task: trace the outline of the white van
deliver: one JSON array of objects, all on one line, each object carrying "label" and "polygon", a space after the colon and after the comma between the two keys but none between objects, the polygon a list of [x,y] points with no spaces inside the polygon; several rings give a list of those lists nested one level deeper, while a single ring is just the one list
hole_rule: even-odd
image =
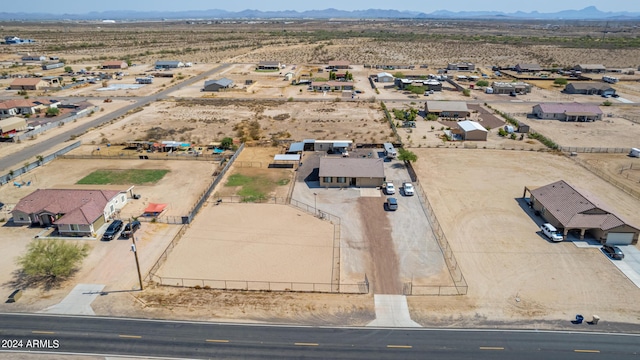
[{"label": "white van", "polygon": [[396,157],[397,155],[397,153],[392,143],[384,143],[383,146],[384,146],[385,156],[388,158],[392,159]]},{"label": "white van", "polygon": [[545,223],[540,227],[542,232],[546,236],[552,241],[556,242],[560,242],[564,240],[563,235],[559,233],[558,232],[556,228],[552,225],[548,223]]}]

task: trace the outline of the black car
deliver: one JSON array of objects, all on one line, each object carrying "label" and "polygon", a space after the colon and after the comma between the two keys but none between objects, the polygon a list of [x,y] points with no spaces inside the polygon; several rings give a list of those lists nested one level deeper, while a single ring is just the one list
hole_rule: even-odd
[{"label": "black car", "polygon": [[613,259],[620,260],[624,258],[624,254],[621,249],[615,246],[609,245],[603,245],[602,250],[606,255]]},{"label": "black car", "polygon": [[109,226],[103,235],[102,239],[106,241],[108,241],[114,239],[118,233],[119,233],[123,226],[123,222],[120,220],[114,220]]},{"label": "black car", "polygon": [[127,238],[131,237],[136,231],[140,228],[141,224],[138,220],[131,222],[126,224],[122,233],[122,237]]}]

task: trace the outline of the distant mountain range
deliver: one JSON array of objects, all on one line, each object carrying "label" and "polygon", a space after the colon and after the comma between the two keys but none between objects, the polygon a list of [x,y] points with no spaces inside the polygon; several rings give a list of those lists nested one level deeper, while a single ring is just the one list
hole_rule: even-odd
[{"label": "distant mountain range", "polygon": [[429,13],[406,11],[374,9],[349,11],[340,10],[331,8],[323,10],[293,11],[275,11],[245,10],[237,12],[216,9],[208,10],[178,11],[115,11],[93,12],[82,14],[19,13],[0,12],[0,21],[19,20],[100,20],[104,19],[117,20],[153,20],[168,19],[172,20],[185,19],[321,19],[337,18],[358,19],[399,19],[403,18],[418,19],[527,19],[553,20],[568,19],[574,20],[591,19],[614,20],[640,20],[640,12],[605,12],[598,10],[594,5],[580,10],[566,10],[552,13],[530,12],[521,12],[507,13],[496,11],[469,11],[453,12],[445,10],[440,10]]}]

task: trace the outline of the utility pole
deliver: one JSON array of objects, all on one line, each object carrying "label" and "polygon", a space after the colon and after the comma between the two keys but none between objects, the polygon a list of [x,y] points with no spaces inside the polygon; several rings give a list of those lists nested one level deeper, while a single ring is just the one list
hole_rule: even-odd
[{"label": "utility pole", "polygon": [[133,233],[133,231],[131,235],[132,239],[131,250],[134,254],[137,270],[140,288],[141,292],[143,289],[143,285],[140,268],[137,252],[137,249],[135,243],[135,237]]}]

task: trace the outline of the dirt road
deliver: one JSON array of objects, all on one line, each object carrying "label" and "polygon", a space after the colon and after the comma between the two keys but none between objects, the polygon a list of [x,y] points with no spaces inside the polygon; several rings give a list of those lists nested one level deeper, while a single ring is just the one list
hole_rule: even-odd
[{"label": "dirt road", "polygon": [[388,218],[386,212],[381,211],[383,204],[385,198],[381,197],[369,198],[371,197],[363,197],[358,199],[358,205],[362,223],[367,225],[364,228],[364,239],[369,250],[369,258],[370,262],[368,267],[369,281],[371,282],[373,294],[402,294],[402,286],[399,276],[399,266],[398,257],[395,251],[391,237],[391,226]]}]

